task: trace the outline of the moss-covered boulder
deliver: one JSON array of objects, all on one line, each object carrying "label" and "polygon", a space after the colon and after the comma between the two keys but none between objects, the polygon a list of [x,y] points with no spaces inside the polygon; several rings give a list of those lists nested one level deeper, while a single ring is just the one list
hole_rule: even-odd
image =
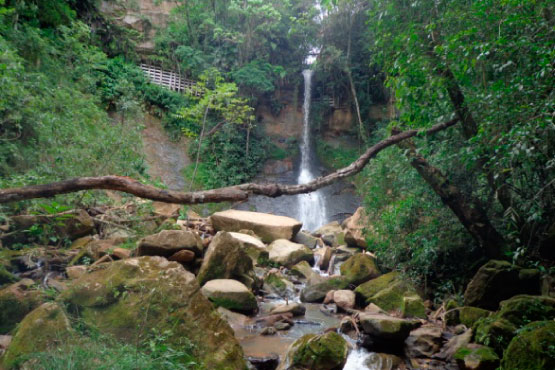
[{"label": "moss-covered boulder", "polygon": [[454,356],[455,359],[460,369],[467,370],[494,370],[498,368],[500,358],[492,348],[474,344],[469,344],[469,345],[458,349]]},{"label": "moss-covered boulder", "polygon": [[265,292],[272,293],[277,295],[283,297],[293,298],[295,294],[295,288],[293,284],[282,276],[281,273],[277,272],[270,271],[264,278],[263,288]]},{"label": "moss-covered boulder", "polygon": [[252,259],[253,263],[257,263],[260,260],[268,260],[268,251],[265,244],[261,240],[254,236],[243,233],[233,232],[229,232],[229,235],[240,244],[242,248],[251,259]]},{"label": "moss-covered boulder", "polygon": [[355,285],[361,284],[367,281],[378,277],[380,273],[376,265],[374,258],[367,254],[361,253],[357,253],[346,260],[340,267],[341,275],[346,277],[349,282]]},{"label": "moss-covered boulder", "polygon": [[194,343],[194,354],[207,369],[243,369],[245,365],[241,348],[234,337],[233,331],[215,310],[213,305],[202,294],[198,283],[194,275],[186,270],[178,262],[170,262],[161,257],[138,257],[101,265],[95,270],[72,282],[70,287],[59,296],[62,301],[68,303],[73,312],[78,313],[85,324],[96,327],[102,332],[113,335],[119,340],[136,342],[146,339],[152,332],[168,333],[167,344],[174,348],[190,343]]},{"label": "moss-covered boulder", "polygon": [[500,367],[504,370],[548,370],[555,369],[555,321],[551,320],[530,323],[519,330],[519,334],[512,339],[504,354]]},{"label": "moss-covered boulder", "polygon": [[517,327],[509,321],[500,317],[492,316],[480,319],[476,322],[472,329],[474,333],[474,340],[478,343],[486,345],[494,349],[498,354],[502,354],[504,349],[506,348],[515,334]]},{"label": "moss-covered boulder", "polygon": [[268,246],[269,254],[269,260],[283,266],[290,267],[302,261],[312,262],[314,258],[312,250],[301,244],[295,243],[285,239],[277,239]]},{"label": "moss-covered boulder", "polygon": [[473,326],[479,319],[487,317],[494,313],[491,311],[475,307],[464,306],[460,307],[454,308],[448,311],[445,316],[446,322],[447,324],[452,326],[460,324],[463,324],[469,328],[473,327]]},{"label": "moss-covered boulder", "polygon": [[[94,222],[91,216],[83,209],[77,209],[55,214],[43,215],[21,215],[13,216],[10,220],[13,229],[21,231],[26,230],[32,227],[37,227],[43,230],[50,236],[56,236],[60,239],[68,238],[72,240],[90,234],[94,231]],[[26,239],[25,235],[32,235],[29,233],[18,233],[17,236]]]},{"label": "moss-covered boulder", "polygon": [[345,243],[345,234],[341,226],[337,221],[334,221],[321,227],[312,234],[318,236],[328,245],[333,247],[337,247]]},{"label": "moss-covered boulder", "polygon": [[8,270],[3,264],[0,264],[0,287],[4,286],[3,285],[16,282],[18,280],[17,276],[16,276],[9,271]]},{"label": "moss-covered boulder", "polygon": [[230,279],[217,279],[206,282],[200,291],[217,306],[220,306],[230,310],[245,313],[255,313],[258,309],[256,298],[250,290],[245,285],[238,281]]},{"label": "moss-covered boulder", "polygon": [[208,280],[221,279],[234,279],[239,281],[251,288],[255,287],[257,279],[253,269],[253,262],[243,247],[243,244],[227,232],[219,232],[212,240],[206,252],[201,266],[197,276],[200,285],[204,285]]},{"label": "moss-covered boulder", "polygon": [[159,233],[147,236],[141,239],[138,244],[137,255],[140,256],[158,256],[169,257],[181,250],[189,250],[194,252],[196,256],[200,256],[203,251],[203,246],[201,238],[196,232],[181,230],[164,230]]},{"label": "moss-covered boulder", "polygon": [[71,337],[72,333],[70,322],[64,311],[60,305],[51,301],[40,306],[27,315],[20,324],[9,346],[7,351],[2,359],[2,363],[5,368],[11,368],[17,365],[19,362],[24,360],[25,356],[35,352],[45,351],[66,342]]},{"label": "moss-covered boulder", "polygon": [[316,279],[310,280],[301,292],[301,301],[306,302],[322,302],[326,296],[327,293],[332,290],[339,290],[347,288],[349,286],[349,282],[343,277],[330,277],[323,279]]},{"label": "moss-covered boulder", "polygon": [[306,246],[311,249],[313,249],[317,247],[318,243],[318,239],[307,232],[303,231],[299,231],[293,240],[294,242],[305,245]]},{"label": "moss-covered boulder", "polygon": [[381,314],[372,314],[363,312],[365,313],[360,313],[359,318],[360,323],[364,332],[372,337],[382,341],[401,343],[406,339],[411,331],[421,325],[420,322],[416,320],[403,319]]},{"label": "moss-covered boulder", "polygon": [[44,294],[40,291],[34,288],[35,284],[33,280],[28,279],[24,279],[16,283],[6,287],[0,291],[0,334],[6,334],[12,330],[27,314],[44,302]]},{"label": "moss-covered boulder", "polygon": [[301,261],[290,268],[290,274],[300,278],[306,279],[310,279],[316,275],[318,275],[318,273],[314,270],[312,268],[307,261]]},{"label": "moss-covered boulder", "polygon": [[379,277],[368,281],[358,286],[355,290],[360,306],[364,306],[372,303],[387,311],[401,311],[407,317],[425,317],[425,308],[423,302],[412,285],[403,279],[398,272],[390,272]]},{"label": "moss-covered boulder", "polygon": [[269,243],[278,239],[284,239],[291,240],[301,228],[302,223],[292,218],[264,213],[235,210],[228,210],[214,213],[210,218],[211,223],[216,231],[238,232],[244,229],[252,230],[257,235],[261,238],[263,242]]},{"label": "moss-covered boulder", "polygon": [[304,336],[293,342],[289,348],[285,359],[278,368],[278,370],[298,369],[309,370],[341,370],[345,364],[349,349],[347,342],[342,336],[334,332],[330,332],[321,335],[309,334]]},{"label": "moss-covered boulder", "polygon": [[506,261],[491,260],[481,267],[477,272],[467,287],[464,294],[464,305],[478,307],[490,310],[497,310],[499,302],[519,294],[530,294],[534,295],[540,293],[540,274],[538,270],[528,269],[523,269]]}]

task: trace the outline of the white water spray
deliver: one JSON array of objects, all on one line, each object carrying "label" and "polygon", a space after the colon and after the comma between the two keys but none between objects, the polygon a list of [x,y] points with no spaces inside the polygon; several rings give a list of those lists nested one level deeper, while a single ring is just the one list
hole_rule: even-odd
[{"label": "white water spray", "polygon": [[[298,184],[305,184],[315,179],[311,166],[311,148],[310,125],[309,121],[311,97],[311,83],[313,71],[309,69],[303,70],[304,84],[303,121],[303,132],[301,150],[301,160],[300,171],[298,179]],[[303,228],[311,231],[324,224],[326,220],[326,213],[325,202],[320,191],[316,191],[308,194],[303,194],[299,196],[299,212],[298,219],[303,222]]]}]

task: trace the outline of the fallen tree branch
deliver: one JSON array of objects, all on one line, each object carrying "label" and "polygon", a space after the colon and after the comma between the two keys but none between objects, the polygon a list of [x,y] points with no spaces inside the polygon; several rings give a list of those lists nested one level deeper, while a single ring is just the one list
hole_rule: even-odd
[{"label": "fallen tree branch", "polygon": [[0,189],[0,203],[5,203],[22,200],[47,197],[85,190],[101,189],[125,192],[143,198],[170,203],[185,204],[194,204],[231,201],[243,201],[248,199],[250,195],[261,195],[271,197],[277,197],[283,195],[293,195],[311,192],[358,173],[382,150],[420,133],[427,134],[432,134],[452,126],[457,123],[458,119],[453,120],[438,124],[425,131],[413,130],[407,130],[391,136],[381,141],[369,148],[356,160],[346,167],[302,185],[289,185],[272,183],[268,184],[262,184],[248,183],[203,191],[181,192],[162,189],[143,184],[133,178],[118,176],[82,177],[47,184],[5,189]]}]

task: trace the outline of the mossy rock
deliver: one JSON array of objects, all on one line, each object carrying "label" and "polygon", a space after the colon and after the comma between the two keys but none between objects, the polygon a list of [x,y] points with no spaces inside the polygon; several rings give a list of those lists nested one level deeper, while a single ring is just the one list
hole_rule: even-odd
[{"label": "mossy rock", "polygon": [[91,326],[122,341],[142,341],[154,332],[161,333],[169,333],[166,341],[169,346],[176,348],[194,342],[193,354],[208,369],[244,369],[245,365],[241,348],[234,337],[233,331],[217,312],[212,304],[201,294],[199,285],[194,275],[186,270],[178,262],[170,262],[163,257],[146,257],[132,258],[102,265],[78,279],[73,281],[70,287],[60,295],[59,299],[68,304],[72,312],[79,314],[86,325]]},{"label": "mossy rock", "polygon": [[264,290],[279,295],[283,297],[288,296],[294,296],[294,287],[292,283],[282,277],[281,277],[279,273],[270,272],[264,279]]},{"label": "mossy rock", "polygon": [[491,311],[475,307],[464,306],[452,309],[446,312],[445,319],[447,325],[454,326],[459,324],[463,324],[469,328],[473,327],[478,320],[482,318],[488,317],[494,313]]},{"label": "mossy rock", "polygon": [[478,307],[490,310],[497,310],[499,303],[500,302],[518,294],[540,294],[540,275],[539,270],[527,269],[523,269],[506,261],[492,260],[481,266],[467,287],[464,294],[464,302],[466,306]]},{"label": "mossy rock", "polygon": [[500,359],[499,357],[492,348],[486,346],[474,345],[470,345],[458,349],[454,356],[454,358],[461,369],[490,370],[494,370],[498,367]]},{"label": "mossy rock", "polygon": [[530,323],[519,330],[518,335],[513,338],[505,352],[501,364],[502,370],[550,370],[555,369],[555,321],[551,320]]},{"label": "mossy rock", "polygon": [[380,273],[376,265],[375,259],[367,254],[357,253],[345,261],[340,267],[341,275],[346,277],[349,282],[355,285],[361,284],[371,279],[378,277]]},{"label": "mossy rock", "polygon": [[74,333],[71,327],[70,322],[63,309],[58,303],[48,302],[40,306],[27,315],[19,325],[10,345],[2,360],[4,368],[11,368],[24,361],[26,356],[32,353],[48,350],[68,341]]},{"label": "mossy rock", "polygon": [[30,312],[44,302],[44,294],[40,291],[34,288],[34,281],[29,279],[24,279],[19,282],[6,287],[0,291],[0,334],[7,334]]},{"label": "mossy rock", "polygon": [[410,331],[420,326],[420,322],[416,320],[403,319],[382,314],[378,314],[360,313],[359,318],[360,323],[364,332],[375,338],[376,338],[382,341],[401,343],[408,337]]},{"label": "mossy rock", "polygon": [[473,327],[474,337],[476,342],[493,348],[498,354],[502,354],[504,349],[506,348],[513,337],[517,329],[518,328],[508,320],[491,316],[490,317],[482,318],[477,321]]},{"label": "mossy rock", "polygon": [[0,287],[1,287],[6,284],[14,283],[14,282],[18,281],[18,277],[8,271],[4,265],[0,264]]},{"label": "mossy rock", "polygon": [[[390,272],[358,286],[355,290],[359,304],[365,306],[372,303],[387,311],[402,311],[404,305],[406,310],[405,297],[418,297],[415,288],[409,283],[403,280],[398,272]],[[413,307],[406,311],[407,315],[412,314],[422,315],[423,301],[421,307],[419,302],[409,302]],[[415,311],[409,311],[414,307]]]},{"label": "mossy rock", "polygon": [[293,266],[290,270],[290,273],[295,276],[306,279],[308,279],[317,273],[315,272],[307,261],[301,261]]},{"label": "mossy rock", "polygon": [[309,281],[309,282],[301,292],[301,301],[306,302],[322,302],[327,294],[330,290],[339,290],[347,288],[349,284],[348,280],[343,277],[332,277],[322,280],[316,279],[314,283]]},{"label": "mossy rock", "polygon": [[409,296],[403,297],[401,308],[401,312],[403,317],[414,317],[423,319],[427,317],[426,314],[426,308],[422,299],[417,295]]},{"label": "mossy rock", "polygon": [[284,370],[289,369],[333,370],[341,370],[345,364],[348,353],[348,345],[345,339],[340,335],[334,332],[329,332],[321,335],[309,334],[302,337],[295,341],[290,347],[285,359],[278,369]]},{"label": "mossy rock", "polygon": [[496,315],[509,321],[518,327],[533,321],[540,321],[549,320],[555,318],[555,298],[544,296],[519,295],[511,298],[500,303],[500,309]]}]

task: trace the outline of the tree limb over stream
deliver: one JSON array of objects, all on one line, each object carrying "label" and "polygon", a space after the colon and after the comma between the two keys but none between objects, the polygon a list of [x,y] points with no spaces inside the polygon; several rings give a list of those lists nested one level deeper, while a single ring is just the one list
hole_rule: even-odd
[{"label": "tree limb over stream", "polygon": [[82,177],[47,184],[5,189],[0,189],[0,203],[4,203],[37,198],[41,198],[85,190],[101,189],[125,192],[142,198],[169,203],[186,204],[195,204],[230,201],[243,201],[248,199],[250,195],[261,195],[271,197],[277,197],[283,195],[293,195],[311,192],[331,184],[339,180],[359,173],[379,152],[388,147],[419,134],[432,134],[450,127],[458,123],[458,118],[435,125],[426,130],[407,130],[388,137],[369,148],[356,160],[346,167],[302,185],[268,184],[261,184],[249,183],[203,191],[187,192],[181,192],[162,189],[143,184],[132,178],[120,176]]}]

